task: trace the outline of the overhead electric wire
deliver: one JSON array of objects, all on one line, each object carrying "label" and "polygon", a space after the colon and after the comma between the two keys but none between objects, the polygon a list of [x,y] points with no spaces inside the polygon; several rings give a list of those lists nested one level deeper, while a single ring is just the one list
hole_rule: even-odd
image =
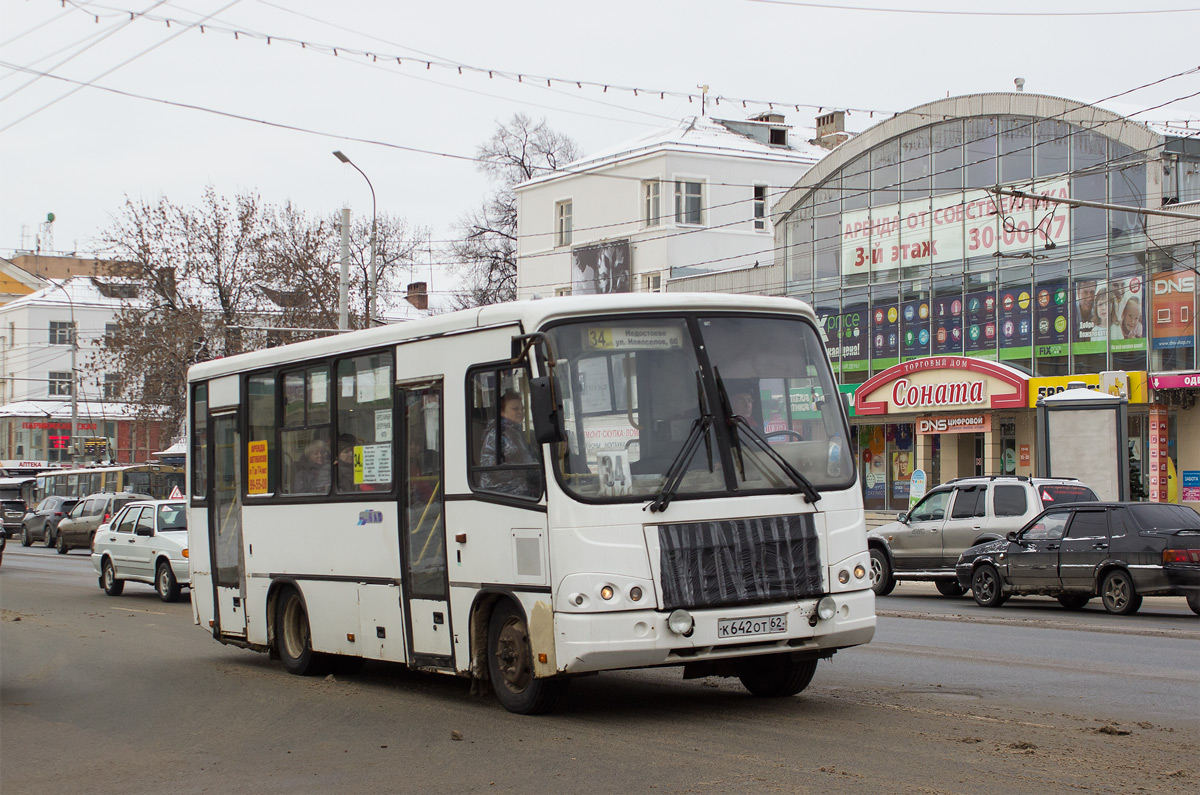
[{"label": "overhead electric wire", "polygon": [[869,6],[850,6],[825,3],[806,2],[802,0],[749,0],[757,3],[827,10],[860,12],[923,15],[979,17],[1094,17],[1121,16],[1156,15],[1200,12],[1200,8],[1124,10],[1120,11],[1037,11],[1032,12],[1010,11],[974,11],[930,9],[896,8]]}]

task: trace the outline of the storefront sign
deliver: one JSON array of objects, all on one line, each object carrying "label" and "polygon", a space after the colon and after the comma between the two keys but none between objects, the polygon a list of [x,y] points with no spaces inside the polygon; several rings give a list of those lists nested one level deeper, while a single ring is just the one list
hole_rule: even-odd
[{"label": "storefront sign", "polygon": [[1148,442],[1149,464],[1147,468],[1149,500],[1155,502],[1167,502],[1169,481],[1167,460],[1168,414],[1166,406],[1152,405],[1149,414],[1149,435]]},{"label": "storefront sign", "polygon": [[1026,406],[1027,376],[1015,368],[981,359],[955,356],[920,358],[893,366],[873,377],[856,390],[856,414],[862,416],[926,412],[932,409],[994,409],[1022,407]]},{"label": "storefront sign", "polygon": [[1195,307],[1197,278],[1194,270],[1155,274],[1151,278],[1151,285],[1153,306],[1152,323],[1152,347],[1157,350],[1194,347],[1195,334]]},{"label": "storefront sign", "polygon": [[1181,501],[1192,502],[1200,502],[1200,470],[1185,470],[1181,472],[1181,490],[1180,497]]},{"label": "storefront sign", "polygon": [[1156,375],[1151,378],[1151,384],[1154,389],[1193,388],[1200,388],[1200,373],[1185,373],[1187,374]]},{"label": "storefront sign", "polygon": [[12,460],[0,460],[0,468],[9,469],[44,469],[59,465],[50,465],[47,461],[41,460],[23,460],[16,459]]},{"label": "storefront sign", "polygon": [[1148,382],[1147,373],[1143,371],[1112,371],[1101,374],[1083,374],[1066,376],[1038,377],[1029,379],[1029,407],[1036,407],[1038,399],[1062,392],[1073,382],[1082,382],[1086,388],[1116,395],[1124,393],[1130,404],[1143,404],[1148,402]]},{"label": "storefront sign", "polygon": [[[22,429],[33,430],[72,430],[72,423],[69,421],[51,422],[47,421],[38,421],[36,422],[22,422]],[[96,430],[96,423],[80,422],[77,424],[78,430]]]},{"label": "storefront sign", "polygon": [[956,415],[937,417],[925,417],[916,419],[916,433],[921,434],[962,433],[987,432],[991,430],[991,416],[983,414],[973,414],[969,415]]},{"label": "storefront sign", "polygon": [[1019,447],[1019,462],[1022,467],[1027,467],[1031,465],[1031,452],[1030,445],[1026,444],[1021,444]]}]

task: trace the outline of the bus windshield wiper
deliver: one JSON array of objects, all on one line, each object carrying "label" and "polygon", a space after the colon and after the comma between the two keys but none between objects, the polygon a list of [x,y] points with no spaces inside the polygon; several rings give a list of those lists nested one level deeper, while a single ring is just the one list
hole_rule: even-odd
[{"label": "bus windshield wiper", "polygon": [[702,413],[693,422],[687,438],[666,472],[663,487],[649,506],[651,512],[661,512],[667,508],[678,489],[694,456],[700,441],[704,440],[706,446],[709,471],[713,471],[713,453],[709,431],[715,419],[708,408],[699,371],[697,371],[698,401]]},{"label": "bus windshield wiper", "polygon": [[751,444],[767,455],[794,483],[801,491],[807,503],[814,503],[821,499],[821,495],[810,480],[769,444],[766,438],[743,417],[734,413],[723,381],[718,370],[714,367],[714,375],[725,421],[731,428],[731,443],[743,480],[745,475],[740,438],[743,431]]}]

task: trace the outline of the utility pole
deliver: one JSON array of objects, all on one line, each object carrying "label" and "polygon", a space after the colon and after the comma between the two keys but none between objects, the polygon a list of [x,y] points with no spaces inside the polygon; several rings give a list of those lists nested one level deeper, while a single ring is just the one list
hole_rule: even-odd
[{"label": "utility pole", "polygon": [[363,176],[369,186],[372,197],[372,222],[370,242],[370,260],[368,274],[367,326],[372,327],[375,322],[377,283],[376,258],[377,244],[377,212],[375,191],[369,177],[341,151],[333,151],[334,156],[343,163],[350,165]]}]

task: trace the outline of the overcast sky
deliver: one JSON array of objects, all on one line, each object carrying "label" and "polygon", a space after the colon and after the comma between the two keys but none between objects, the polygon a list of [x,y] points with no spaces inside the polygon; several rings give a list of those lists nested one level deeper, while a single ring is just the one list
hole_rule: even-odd
[{"label": "overcast sky", "polygon": [[[607,0],[603,2],[420,2],[276,0],[0,0],[0,256],[31,247],[47,212],[55,212],[54,250],[95,252],[98,234],[125,198],[194,203],[209,183],[221,194],[255,191],[270,204],[291,201],[309,213],[329,214],[346,204],[358,216],[371,212],[369,189],[359,175],[330,154],[341,148],[371,177],[380,209],[431,229],[435,245],[488,188],[469,159],[499,121],[524,112],[575,138],[584,152],[599,150],[699,111],[699,103],[680,96],[710,85],[709,115],[742,119],[766,105],[710,104],[713,96],[777,102],[790,123],[810,127],[819,107],[852,109],[847,126],[858,131],[897,111],[949,95],[1012,90],[1014,77],[1025,78],[1025,90],[1092,102],[1200,66],[1200,0],[1146,0],[1146,10],[1194,8],[1191,12],[1110,16],[1045,16],[1049,12],[1129,11],[1138,5],[1107,0],[1012,0],[1006,3],[941,0],[863,0],[858,6],[911,10],[991,11],[1018,17],[844,10],[761,0]],[[1128,113],[1200,92],[1200,73],[1192,72],[1104,104]],[[1190,97],[1137,116],[1146,120],[1200,119],[1200,97]],[[136,98],[20,71],[15,66],[146,97]],[[287,129],[165,103],[180,103],[295,128]]]}]

